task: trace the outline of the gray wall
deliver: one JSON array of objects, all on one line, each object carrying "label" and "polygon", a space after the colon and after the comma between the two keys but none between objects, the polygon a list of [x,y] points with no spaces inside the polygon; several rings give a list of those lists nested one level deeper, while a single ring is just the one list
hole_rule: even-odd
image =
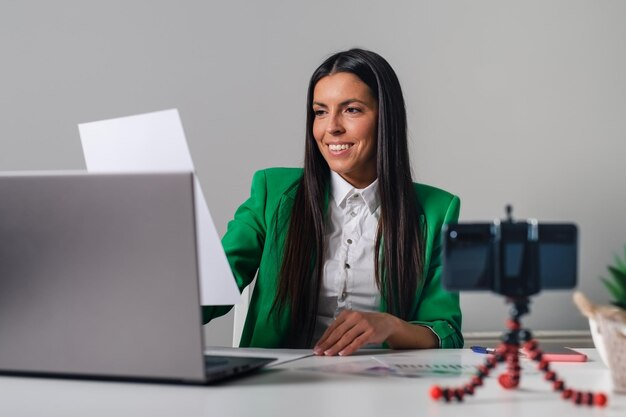
[{"label": "gray wall", "polygon": [[[626,2],[618,0],[450,1],[229,1],[41,1],[2,2],[0,9],[0,170],[83,169],[84,165],[77,128],[78,123],[177,107],[180,112],[195,163],[220,234],[237,206],[246,198],[252,172],[267,166],[298,166],[302,162],[306,84],[312,70],[330,53],[356,45],[377,51],[388,59],[400,77],[407,101],[414,175],[417,180],[447,189],[461,196],[463,221],[502,217],[505,203],[514,203],[516,216],[578,222],[581,234],[579,287],[596,301],[607,302],[608,296],[598,279],[615,252],[621,252],[626,241],[626,175],[622,172],[626,150]],[[536,329],[586,329],[586,324],[570,301],[571,292],[555,292],[535,298],[527,324]],[[463,295],[464,330],[501,330],[506,309],[501,298],[488,294]],[[230,345],[230,317],[209,325],[209,343]]]}]

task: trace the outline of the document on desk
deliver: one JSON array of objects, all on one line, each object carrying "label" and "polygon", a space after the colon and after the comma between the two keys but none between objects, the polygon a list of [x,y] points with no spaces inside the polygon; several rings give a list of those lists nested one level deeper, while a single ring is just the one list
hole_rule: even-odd
[{"label": "document on desk", "polygon": [[380,367],[387,370],[391,376],[411,377],[438,376],[452,376],[469,375],[475,373],[477,366],[482,363],[482,360],[468,360],[459,353],[445,352],[445,355],[438,354],[442,351],[435,351],[428,355],[411,353],[399,353],[388,355],[380,355],[372,357]]},{"label": "document on desk", "polygon": [[[307,367],[306,370],[325,372],[342,373],[371,376],[383,376],[413,378],[426,377],[450,377],[469,376],[475,374],[476,367],[484,363],[484,356],[468,354],[462,350],[439,350],[404,351],[404,352],[393,351],[383,354],[376,353],[370,356],[363,356],[357,359],[356,357],[349,361],[338,361],[327,365]],[[531,373],[537,373],[537,370],[530,370]]]},{"label": "document on desk", "polygon": [[327,365],[305,368],[308,370],[325,372],[355,374],[355,375],[400,377],[411,378],[433,376],[448,377],[452,377],[464,375],[470,375],[475,372],[476,366],[468,364],[459,363],[452,361],[440,362],[442,363],[414,358],[403,358],[405,359],[376,356],[369,356],[355,361],[345,362],[337,362]]},{"label": "document on desk", "polygon": [[277,349],[255,348],[243,348],[221,347],[211,347],[204,350],[205,355],[216,355],[248,357],[266,357],[275,358],[277,359],[266,366],[271,367],[290,362],[314,355],[312,349]]},{"label": "document on desk", "polygon": [[[157,112],[94,122],[79,124],[79,132],[88,172],[196,172],[193,164],[178,111],[172,109]],[[197,245],[198,249],[201,299],[202,305],[230,305],[240,303],[241,297],[227,260],[198,179],[194,176]]]}]

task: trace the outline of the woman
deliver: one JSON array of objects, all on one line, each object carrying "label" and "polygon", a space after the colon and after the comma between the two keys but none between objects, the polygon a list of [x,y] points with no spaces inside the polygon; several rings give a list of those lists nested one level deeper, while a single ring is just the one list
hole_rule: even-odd
[{"label": "woman", "polygon": [[[407,144],[405,106],[399,82],[393,70],[383,58],[369,50],[353,49],[330,56],[312,75],[308,91],[304,169],[276,168],[259,171],[254,175],[250,197],[235,213],[222,242],[239,287],[243,289],[258,275],[241,340],[241,346],[274,347],[312,347],[317,355],[348,355],[363,347],[383,344],[392,348],[459,348],[463,345],[458,295],[443,291],[440,282],[440,231],[444,223],[458,220],[459,198],[442,190],[412,182]],[[232,307],[204,307],[205,322],[228,311]]]}]

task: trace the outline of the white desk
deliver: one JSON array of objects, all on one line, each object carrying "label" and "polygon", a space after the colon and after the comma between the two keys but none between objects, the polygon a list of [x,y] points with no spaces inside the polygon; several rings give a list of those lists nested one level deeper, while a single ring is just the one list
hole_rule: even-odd
[{"label": "white desk", "polygon": [[[264,370],[254,375],[219,385],[206,387],[11,377],[0,377],[0,416],[79,416],[83,417],[112,416],[265,416],[278,417],[377,416],[476,416],[512,417],[521,416],[626,416],[626,396],[612,393],[609,371],[599,360],[594,349],[580,349],[589,355],[590,362],[553,364],[553,368],[573,388],[584,390],[604,390],[609,396],[609,405],[605,408],[578,406],[562,400],[537,371],[524,371],[521,386],[515,390],[505,390],[500,387],[494,375],[490,376],[474,396],[461,403],[433,402],[428,393],[432,384],[457,385],[467,381],[468,376],[406,378],[387,376],[365,376],[342,373],[312,371],[306,368],[338,364],[342,367],[351,362],[369,360],[366,354],[343,358],[310,357]],[[446,351],[420,351],[413,353],[421,358],[439,355],[451,355],[465,363],[480,361],[484,358],[468,350],[450,350]]]}]

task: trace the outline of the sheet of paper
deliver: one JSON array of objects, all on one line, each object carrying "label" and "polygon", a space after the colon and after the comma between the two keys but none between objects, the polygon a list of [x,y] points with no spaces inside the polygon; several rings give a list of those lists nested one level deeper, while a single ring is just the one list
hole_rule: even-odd
[{"label": "sheet of paper", "polygon": [[[367,355],[369,349],[363,349],[353,357],[346,357],[339,361],[333,361],[327,364],[321,361],[322,365],[315,365],[299,368],[313,371],[352,374],[357,375],[412,378],[431,377],[469,377],[475,374],[478,366],[484,364],[487,355],[476,354],[468,350],[454,349],[434,349],[424,350],[375,352],[371,355]],[[524,368],[524,372],[530,374],[537,374],[536,365],[531,361],[523,361],[519,364]],[[502,364],[500,369],[493,374],[498,375],[505,368]]]},{"label": "sheet of paper", "polygon": [[263,357],[276,358],[276,360],[270,363],[268,366],[275,366],[314,355],[311,349],[277,349],[255,348],[242,348],[220,347],[212,347],[205,349],[204,353],[208,355],[218,355],[248,357]]},{"label": "sheet of paper", "polygon": [[462,359],[461,355],[447,355],[443,357],[436,356],[432,358],[416,355],[396,354],[398,355],[383,355],[371,357],[383,368],[388,369],[390,375],[408,377],[437,376],[451,376],[470,375],[476,372],[476,367],[482,363],[481,358],[470,362]]},{"label": "sheet of paper", "polygon": [[[176,171],[195,172],[179,115],[176,109],[87,123],[79,124],[79,131],[88,172],[169,172]],[[203,305],[230,305],[239,303],[241,298],[218,235],[198,179],[194,175],[197,240],[199,262],[201,301]]]},{"label": "sheet of paper", "polygon": [[420,377],[457,377],[463,375],[472,375],[476,370],[475,366],[467,364],[461,364],[453,362],[433,363],[423,363],[410,360],[390,360],[390,358],[383,358],[376,356],[370,357],[348,362],[336,362],[325,365],[302,368],[308,370],[322,372],[342,373],[373,376],[383,376],[413,378]]}]

